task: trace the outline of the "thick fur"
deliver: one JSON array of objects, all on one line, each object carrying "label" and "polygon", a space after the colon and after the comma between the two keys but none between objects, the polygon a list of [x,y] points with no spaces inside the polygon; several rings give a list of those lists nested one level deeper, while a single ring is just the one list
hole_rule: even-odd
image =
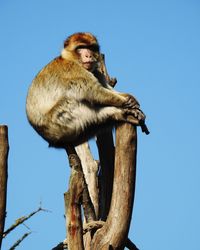
[{"label": "thick fur", "polygon": [[39,134],[53,146],[58,147],[64,147],[69,144],[77,145],[95,134],[104,127],[118,121],[128,121],[138,125],[138,120],[133,117],[127,116],[123,108],[131,98],[124,94],[121,94],[115,91],[105,83],[104,87],[93,74],[82,67],[76,52],[77,47],[82,46],[93,46],[99,48],[98,42],[94,36],[89,33],[78,33],[71,36],[65,41],[63,50],[61,56],[56,58],[43,68],[34,79],[29,89],[27,99],[26,108],[28,119],[31,124]]}]

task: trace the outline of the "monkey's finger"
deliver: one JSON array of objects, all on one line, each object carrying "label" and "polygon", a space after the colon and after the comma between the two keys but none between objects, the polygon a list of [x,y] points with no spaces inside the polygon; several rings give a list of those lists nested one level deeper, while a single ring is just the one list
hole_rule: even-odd
[{"label": "monkey's finger", "polygon": [[145,120],[146,118],[146,116],[143,111],[139,108],[137,109],[138,115],[138,119],[141,120]]},{"label": "monkey's finger", "polygon": [[138,116],[138,114],[137,109],[125,109],[125,113],[128,115],[132,115],[137,118]]},{"label": "monkey's finger", "polygon": [[127,115],[132,115],[139,120],[145,120],[145,116],[143,112],[139,109],[126,109],[125,112]]},{"label": "monkey's finger", "polygon": [[137,109],[139,109],[140,105],[138,103],[132,102],[131,101],[127,103],[123,106],[126,108]]},{"label": "monkey's finger", "polygon": [[125,104],[124,103],[124,108],[139,108],[140,106],[138,102],[133,96],[129,95],[127,96],[127,100]]},{"label": "monkey's finger", "polygon": [[138,110],[138,118],[139,120],[143,120],[143,122],[146,118],[145,114],[140,110]]},{"label": "monkey's finger", "polygon": [[135,109],[139,109],[140,107],[140,105],[139,104],[135,104],[135,106],[134,104],[132,108]]}]

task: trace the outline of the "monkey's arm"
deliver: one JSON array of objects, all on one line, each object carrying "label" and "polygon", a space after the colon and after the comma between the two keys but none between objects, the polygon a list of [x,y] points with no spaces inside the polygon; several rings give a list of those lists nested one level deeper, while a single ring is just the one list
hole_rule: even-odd
[{"label": "monkey's arm", "polygon": [[90,86],[88,86],[88,88],[85,94],[85,99],[90,102],[94,104],[98,104],[104,106],[111,106],[123,108],[132,108],[136,106],[134,105],[139,105],[135,98],[130,95],[120,93],[111,89],[106,88],[102,86],[99,82],[95,82]]}]

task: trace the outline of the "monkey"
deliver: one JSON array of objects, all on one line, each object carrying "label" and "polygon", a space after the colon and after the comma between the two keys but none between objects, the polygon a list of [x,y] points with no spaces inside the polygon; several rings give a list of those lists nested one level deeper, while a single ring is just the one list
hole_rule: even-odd
[{"label": "monkey", "polygon": [[139,103],[136,98],[129,94],[117,92],[105,81],[98,79],[98,65],[100,53],[100,46],[96,38],[93,34],[86,32],[79,32],[71,35],[64,42],[64,47],[60,55],[47,64],[36,76],[33,80],[29,88],[26,101],[26,111],[28,119],[33,128],[52,146],[56,148],[63,148],[74,147],[96,135],[107,127],[113,126],[119,122],[128,122],[136,126],[144,125],[145,115],[140,109]]}]

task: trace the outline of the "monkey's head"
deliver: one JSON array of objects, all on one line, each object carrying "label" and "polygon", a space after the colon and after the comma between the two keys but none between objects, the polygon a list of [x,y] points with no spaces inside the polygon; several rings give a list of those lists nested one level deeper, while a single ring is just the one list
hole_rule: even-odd
[{"label": "monkey's head", "polygon": [[80,63],[81,63],[84,68],[92,72],[93,72],[97,65],[99,58],[100,47],[97,40],[95,36],[90,33],[75,33],[67,38],[64,42],[64,48],[62,52],[62,57],[66,59],[78,61]]}]

